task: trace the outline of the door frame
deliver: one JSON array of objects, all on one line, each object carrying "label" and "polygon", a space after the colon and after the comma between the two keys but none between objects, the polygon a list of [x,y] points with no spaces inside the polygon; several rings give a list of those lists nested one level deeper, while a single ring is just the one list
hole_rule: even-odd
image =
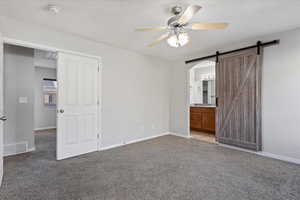
[{"label": "door frame", "polygon": [[19,46],[36,49],[47,51],[58,52],[62,52],[70,54],[79,55],[81,56],[93,58],[98,60],[99,69],[98,72],[98,100],[99,102],[97,107],[98,111],[97,119],[98,123],[97,125],[98,127],[98,140],[97,138],[98,146],[98,151],[102,150],[101,149],[102,137],[102,85],[102,72],[103,68],[102,59],[100,56],[92,55],[80,52],[63,49],[57,48],[55,47],[42,44],[33,43],[28,41],[13,39],[15,38],[2,37],[3,44],[8,44],[12,45]]},{"label": "door frame", "polygon": [[[3,113],[4,109],[4,43],[1,31],[0,34],[0,73],[0,82],[1,80],[0,86],[1,84],[0,93],[0,98],[1,108],[0,108],[2,113],[0,113],[1,114],[5,114]],[[3,178],[4,172],[4,165],[3,161],[4,155],[4,127],[3,122],[1,122],[0,123],[2,123],[2,127],[0,131],[0,170],[0,188],[2,185]]]},{"label": "door frame", "polygon": [[[190,70],[192,70],[195,66],[201,62],[201,61],[199,61],[192,65],[188,65],[188,66],[186,74],[186,102],[187,120],[187,128],[188,138],[192,138],[190,128],[190,77]],[[215,73],[216,71],[217,63],[212,59],[207,59],[202,61],[212,61],[215,62]],[[216,132],[215,131],[215,135],[216,141],[215,139],[215,144],[219,144],[217,138]],[[215,125],[217,125],[217,120],[215,120]],[[217,81],[217,77],[215,77],[215,82]]]}]

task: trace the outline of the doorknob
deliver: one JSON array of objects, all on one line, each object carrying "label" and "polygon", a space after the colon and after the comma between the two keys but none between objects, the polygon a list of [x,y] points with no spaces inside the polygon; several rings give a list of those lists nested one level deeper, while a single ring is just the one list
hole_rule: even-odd
[{"label": "doorknob", "polygon": [[2,121],[6,121],[7,120],[6,116],[2,116],[0,119]]},{"label": "doorknob", "polygon": [[60,113],[64,113],[64,110],[62,109],[59,110]]}]

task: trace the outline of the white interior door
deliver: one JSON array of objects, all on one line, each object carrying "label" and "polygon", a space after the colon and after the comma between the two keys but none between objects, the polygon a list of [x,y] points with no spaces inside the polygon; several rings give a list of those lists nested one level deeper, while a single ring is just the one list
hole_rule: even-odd
[{"label": "white interior door", "polygon": [[58,80],[58,103],[57,107],[58,111],[57,118],[57,158],[58,160],[75,156],[99,150],[98,149],[98,87],[99,59],[60,52],[58,54],[57,76]]},{"label": "white interior door", "polygon": [[1,118],[0,123],[0,187],[2,183],[3,171],[3,135],[3,122],[5,121],[5,117],[3,115],[4,112],[3,111],[3,76],[3,42],[2,37],[0,32],[0,120]]}]

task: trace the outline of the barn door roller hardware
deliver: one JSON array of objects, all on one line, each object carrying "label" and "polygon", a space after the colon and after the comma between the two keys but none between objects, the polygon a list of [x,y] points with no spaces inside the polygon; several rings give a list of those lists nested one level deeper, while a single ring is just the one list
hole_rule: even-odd
[{"label": "barn door roller hardware", "polygon": [[219,58],[219,56],[228,54],[236,52],[253,48],[257,48],[257,54],[259,55],[262,47],[266,47],[276,45],[280,43],[280,40],[274,40],[272,41],[271,41],[263,43],[260,41],[257,42],[256,45],[249,46],[242,48],[229,51],[225,52],[221,52],[217,51],[216,54],[211,55],[203,57],[197,58],[190,60],[185,61],[186,65],[187,64],[203,60],[206,60],[212,58],[216,58],[216,62],[218,62]]}]

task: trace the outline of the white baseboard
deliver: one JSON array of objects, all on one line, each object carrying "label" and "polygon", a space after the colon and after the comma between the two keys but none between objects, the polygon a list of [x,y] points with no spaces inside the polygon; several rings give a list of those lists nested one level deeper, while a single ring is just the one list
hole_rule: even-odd
[{"label": "white baseboard", "polygon": [[36,148],[34,147],[32,148],[30,148],[26,151],[28,152],[32,152],[36,150]]},{"label": "white baseboard", "polygon": [[[287,162],[298,164],[300,164],[300,159],[293,158],[286,156],[278,155],[266,152],[258,152],[245,149],[228,145],[224,144],[216,143],[217,145],[228,148],[233,149],[240,151],[251,153],[258,155],[275,159]],[[186,136],[176,133],[169,132],[170,136],[171,135],[177,136],[189,139],[193,137],[189,136]]]},{"label": "white baseboard", "polygon": [[262,152],[258,152],[241,148],[228,145],[224,144],[216,143],[220,146],[228,148],[233,149],[240,151],[251,153],[265,157],[271,158],[287,162],[298,164],[300,164],[300,159],[293,158],[285,156],[275,154],[267,152],[261,151]]},{"label": "white baseboard", "polygon": [[120,147],[125,145],[127,144],[125,144],[119,143],[121,144],[116,144],[108,146],[102,147],[101,146],[99,151],[102,151],[115,148]]},{"label": "white baseboard", "polygon": [[216,144],[222,147],[228,148],[236,150],[245,152],[250,153],[256,154],[258,152],[251,150],[245,149],[238,147],[233,146],[225,144],[222,144],[217,142]]},{"label": "white baseboard", "polygon": [[284,161],[292,163],[299,164],[300,166],[300,159],[293,158],[286,156],[278,155],[266,152],[258,152],[255,154],[260,155],[266,157],[272,158],[275,159]]},{"label": "white baseboard", "polygon": [[148,137],[137,139],[127,142],[125,142],[121,143],[108,146],[104,147],[100,147],[100,150],[99,151],[107,150],[110,149],[123,146],[135,143],[144,141],[152,139],[163,136],[168,135],[170,135],[170,133],[168,132],[164,133],[161,134]]},{"label": "white baseboard", "polygon": [[48,127],[45,127],[35,128],[34,131],[38,131],[52,129],[56,129],[56,126],[52,126]]},{"label": "white baseboard", "polygon": [[169,136],[170,135],[181,137],[188,139],[193,138],[189,135],[190,136],[179,134],[180,133],[169,132]]},{"label": "white baseboard", "polygon": [[25,153],[35,151],[35,147],[31,148],[28,148],[28,143],[27,141],[23,141],[21,142],[10,144],[5,144],[4,147],[4,151],[3,156],[6,157],[4,156],[9,156]]}]

